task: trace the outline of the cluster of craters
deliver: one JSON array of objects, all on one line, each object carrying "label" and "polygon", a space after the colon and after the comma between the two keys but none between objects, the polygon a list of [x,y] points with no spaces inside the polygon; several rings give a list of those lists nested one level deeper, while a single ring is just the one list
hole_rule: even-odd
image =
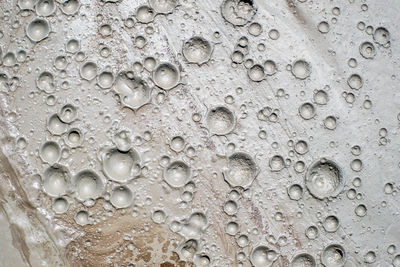
[{"label": "cluster of craters", "polygon": [[[269,49],[284,38],[285,32],[264,23],[264,7],[260,1],[246,0],[222,0],[216,12],[224,24],[217,27],[227,27],[233,34],[218,39],[223,31],[195,29],[174,43],[179,36],[168,36],[165,24],[179,24],[173,20],[182,15],[187,20],[191,17],[180,9],[189,1],[165,0],[151,0],[134,8],[125,5],[127,0],[101,0],[101,6],[121,7],[121,27],[101,14],[96,14],[93,33],[101,39],[98,56],[91,52],[82,34],[67,38],[61,47],[51,51],[51,64],[40,65],[40,58],[35,58],[35,51],[46,48],[59,27],[55,18],[60,15],[62,21],[74,22],[86,8],[82,0],[18,0],[17,4],[24,28],[24,42],[29,42],[30,48],[10,49],[5,45],[0,47],[0,90],[10,95],[29,81],[16,74],[19,69],[34,62],[38,68],[26,72],[33,77],[29,86],[36,87],[33,92],[26,91],[21,99],[34,99],[34,104],[45,102],[47,115],[44,125],[32,125],[46,133],[33,154],[40,162],[41,188],[52,206],[47,208],[57,216],[71,215],[81,231],[87,226],[95,226],[100,220],[91,212],[100,201],[104,210],[144,216],[161,228],[166,228],[177,236],[176,252],[181,261],[192,262],[197,266],[229,266],[220,262],[224,260],[233,266],[282,266],[301,267],[373,266],[378,260],[377,249],[369,248],[360,255],[348,238],[333,238],[347,235],[344,223],[349,219],[339,217],[337,209],[329,207],[340,201],[352,201],[350,217],[355,221],[368,217],[370,210],[361,187],[365,162],[361,158],[361,145],[346,145],[346,157],[331,152],[328,157],[319,152],[340,146],[332,140],[329,144],[314,142],[325,135],[331,137],[346,126],[346,117],[335,114],[327,106],[334,105],[343,108],[341,100],[352,106],[369,84],[359,64],[385,56],[392,44],[390,33],[383,25],[369,26],[360,21],[356,26],[363,40],[355,45],[358,52],[346,60],[346,71],[338,72],[337,89],[320,82],[318,88],[307,94],[309,83],[321,80],[323,64],[317,65],[314,53],[305,53],[295,58],[272,56]],[[159,183],[156,194],[164,203],[142,212],[137,201],[140,190],[136,183],[142,177],[148,189]],[[214,68],[218,78],[228,83],[233,79],[238,84],[235,97],[217,88],[214,95],[192,87],[190,79],[211,91],[218,85],[212,77],[195,76],[204,70],[211,76]],[[311,36],[327,36],[332,33],[342,11],[335,6],[330,11],[330,20],[325,19],[312,26]],[[302,91],[293,93],[289,88],[272,88],[283,75],[293,84],[301,84]],[[390,141],[387,128],[379,129],[379,146],[386,146]],[[395,245],[391,243],[390,250],[393,266],[400,266],[400,255],[396,254]],[[391,195],[397,191],[393,182],[384,184],[384,194]],[[28,147],[28,138],[18,137],[16,146],[22,150]],[[294,3],[286,3],[298,20],[301,15]],[[75,93],[85,95],[75,101],[61,99]],[[372,102],[367,95],[361,107],[371,110]],[[93,134],[92,128],[106,133],[107,141]],[[301,234],[293,225],[296,219],[303,221]],[[73,168],[66,163],[77,161],[86,167]],[[154,130],[135,129],[137,121]],[[132,63],[133,49],[143,56]],[[276,238],[270,233],[275,229],[286,233]],[[154,35],[162,36],[163,45],[151,39]],[[198,195],[203,196],[208,192],[210,199],[195,200]],[[311,135],[315,128],[324,134],[315,137]],[[246,98],[244,93],[257,95],[257,99]],[[154,51],[159,45],[168,48],[161,52]],[[105,127],[95,125],[102,116]],[[130,126],[120,126],[119,116]],[[316,213],[316,218],[304,216],[307,212]],[[91,97],[90,89],[95,89],[98,97]],[[284,104],[294,97],[299,99],[292,104]],[[16,122],[16,115],[11,113],[9,121]],[[369,10],[363,0],[361,10]],[[219,63],[227,73],[219,73]],[[231,69],[237,72],[225,79]],[[135,136],[135,132],[143,132],[142,138]],[[266,97],[270,88],[274,95]],[[312,244],[319,244],[317,253]],[[216,53],[223,48],[227,54]],[[316,151],[317,144],[325,149]],[[178,209],[177,216],[169,211]],[[120,53],[120,58],[112,54],[116,51]],[[115,42],[112,48],[106,41]],[[180,134],[170,130],[179,128]],[[229,38],[232,44],[223,44]],[[293,120],[300,121],[295,128]],[[98,100],[103,97],[111,102]],[[212,234],[219,237],[212,241]],[[149,196],[145,202],[153,202]]]}]

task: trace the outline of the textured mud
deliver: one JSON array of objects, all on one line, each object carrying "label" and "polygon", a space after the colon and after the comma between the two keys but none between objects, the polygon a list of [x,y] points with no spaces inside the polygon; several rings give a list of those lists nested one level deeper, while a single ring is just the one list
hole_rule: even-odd
[{"label": "textured mud", "polygon": [[0,266],[110,266],[127,267],[150,266],[255,266],[295,267],[310,266],[400,266],[398,197],[400,170],[399,150],[400,146],[399,48],[400,4],[394,0],[382,2],[361,0],[329,1],[298,0],[294,1],[227,0],[211,1],[167,0],[14,0],[0,2],[0,233]]}]

